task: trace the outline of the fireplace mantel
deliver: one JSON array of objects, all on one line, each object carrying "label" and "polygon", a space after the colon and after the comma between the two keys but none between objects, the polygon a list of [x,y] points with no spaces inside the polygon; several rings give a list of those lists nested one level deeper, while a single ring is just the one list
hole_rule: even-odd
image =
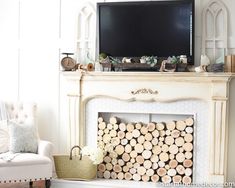
[{"label": "fireplace mantel", "polygon": [[210,160],[208,161],[210,170],[208,180],[208,182],[217,183],[223,183],[226,181],[227,161],[227,155],[228,123],[229,113],[228,109],[229,101],[229,85],[230,81],[235,75],[231,73],[182,73],[174,72],[176,73],[132,72],[86,72],[82,73],[78,72],[61,72],[62,76],[69,86],[66,93],[69,98],[76,98],[78,102],[77,117],[78,123],[74,122],[74,130],[80,130],[78,131],[73,131],[75,135],[70,143],[71,145],[76,144],[85,145],[85,111],[87,102],[93,98],[102,97],[111,98],[126,101],[136,101],[169,103],[171,102],[187,100],[202,100],[208,102],[210,105],[209,129],[208,136],[210,138],[209,151]]},{"label": "fireplace mantel", "polygon": [[[229,82],[235,75],[231,73],[183,73],[177,72],[173,73],[137,72],[88,72],[84,73],[76,72],[62,72],[63,76],[72,83],[76,84],[70,89],[69,95],[73,95],[82,97],[82,102],[86,101],[94,97],[99,97],[103,96],[126,100],[152,100],[162,102],[169,102],[179,100],[191,99],[210,100],[227,100],[229,96]],[[143,92],[146,90],[151,90],[157,94]]]},{"label": "fireplace mantel", "polygon": [[115,79],[119,77],[122,77],[125,81],[126,77],[123,78],[123,76],[129,76],[133,78],[137,78],[141,79],[145,78],[146,79],[150,78],[168,80],[168,78],[173,78],[178,80],[177,78],[188,78],[194,79],[203,78],[208,78],[205,80],[209,80],[218,78],[227,79],[231,78],[235,76],[235,73],[210,73],[204,72],[206,73],[186,72],[89,72],[69,71],[64,71],[60,73],[67,78],[73,80],[81,79],[81,78],[85,79],[85,77],[91,79],[97,78],[96,77],[101,79],[105,78],[109,80],[111,79]]}]

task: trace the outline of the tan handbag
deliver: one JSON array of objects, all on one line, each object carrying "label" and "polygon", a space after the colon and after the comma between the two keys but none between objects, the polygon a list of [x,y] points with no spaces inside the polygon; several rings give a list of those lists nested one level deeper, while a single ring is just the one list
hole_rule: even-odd
[{"label": "tan handbag", "polygon": [[[97,170],[97,165],[93,164],[93,163],[89,158],[88,156],[82,156],[81,153],[81,148],[78,146],[73,146],[70,151],[70,155],[53,155],[54,159],[56,171],[58,178],[66,179],[71,180],[90,180],[96,178]],[[79,148],[79,155],[77,156],[72,156],[72,152],[74,148]]]}]

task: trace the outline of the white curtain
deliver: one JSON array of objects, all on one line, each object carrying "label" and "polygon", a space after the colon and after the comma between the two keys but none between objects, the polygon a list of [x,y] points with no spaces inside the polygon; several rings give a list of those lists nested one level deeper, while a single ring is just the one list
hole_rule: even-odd
[{"label": "white curtain", "polygon": [[0,121],[7,120],[8,117],[5,103],[0,101]]}]

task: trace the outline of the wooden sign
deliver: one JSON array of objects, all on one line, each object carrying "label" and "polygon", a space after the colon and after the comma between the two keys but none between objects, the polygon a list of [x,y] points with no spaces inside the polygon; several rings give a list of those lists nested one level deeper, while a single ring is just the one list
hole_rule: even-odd
[{"label": "wooden sign", "polygon": [[225,55],[225,60],[224,71],[227,72],[233,72],[234,74],[235,70],[235,55],[227,55],[226,57]]}]

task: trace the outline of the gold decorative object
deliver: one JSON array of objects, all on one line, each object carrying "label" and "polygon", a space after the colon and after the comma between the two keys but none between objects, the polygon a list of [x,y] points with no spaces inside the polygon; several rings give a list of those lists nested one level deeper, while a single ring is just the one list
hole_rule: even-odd
[{"label": "gold decorative object", "polygon": [[167,62],[167,60],[163,60],[161,64],[161,66],[159,71],[162,72],[175,72],[176,70],[176,64],[170,63]]},{"label": "gold decorative object", "polygon": [[152,89],[142,88],[143,89],[139,89],[135,91],[131,91],[132,96],[133,95],[144,94],[148,94],[157,95],[158,93],[158,91],[157,90],[153,91]]},{"label": "gold decorative object", "polygon": [[80,64],[78,65],[78,69],[84,71],[93,71],[94,69],[94,65],[91,63],[87,63],[89,64]]}]

